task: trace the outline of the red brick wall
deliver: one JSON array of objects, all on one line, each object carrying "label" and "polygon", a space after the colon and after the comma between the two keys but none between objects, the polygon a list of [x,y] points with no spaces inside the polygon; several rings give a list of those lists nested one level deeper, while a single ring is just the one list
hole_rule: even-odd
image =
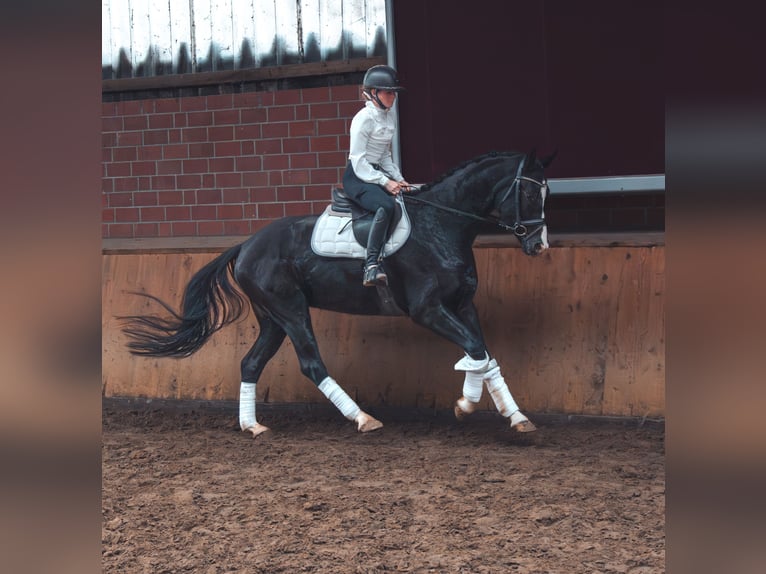
[{"label": "red brick wall", "polygon": [[252,233],[269,221],[287,215],[320,213],[328,203],[332,186],[340,183],[347,156],[349,124],[354,114],[362,105],[357,85],[318,88],[106,103],[102,104],[103,176],[103,238],[245,235]]},{"label": "red brick wall", "polygon": [[[161,99],[148,99],[102,104],[103,172],[103,238],[249,235],[272,220],[288,215],[319,214],[329,202],[331,187],[340,183],[346,162],[350,121],[362,104],[357,84],[351,85]],[[555,196],[555,191],[545,206],[550,232],[664,230],[664,193]],[[402,125],[402,146],[406,146],[406,125]]]}]

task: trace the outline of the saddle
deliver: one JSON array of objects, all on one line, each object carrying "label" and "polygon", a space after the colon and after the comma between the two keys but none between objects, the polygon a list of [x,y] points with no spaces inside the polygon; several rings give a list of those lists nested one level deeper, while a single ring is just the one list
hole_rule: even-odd
[{"label": "saddle", "polygon": [[[350,214],[353,232],[355,238],[359,244],[366,248],[370,229],[374,213],[364,208],[355,202],[340,188],[333,188],[331,194],[331,206],[332,210],[338,213],[346,213]],[[397,201],[395,205],[395,211],[387,231],[386,240],[390,238],[392,232],[396,227],[402,216],[402,204]]]},{"label": "saddle", "polygon": [[[331,203],[319,217],[312,232],[311,245],[313,251],[319,255],[333,257],[347,257],[363,259],[365,255],[369,231],[374,214],[356,203],[339,188],[333,188],[331,194]],[[387,237],[383,250],[384,257],[396,252],[406,241],[411,233],[410,221],[401,198],[397,196],[395,211],[387,231]]]}]

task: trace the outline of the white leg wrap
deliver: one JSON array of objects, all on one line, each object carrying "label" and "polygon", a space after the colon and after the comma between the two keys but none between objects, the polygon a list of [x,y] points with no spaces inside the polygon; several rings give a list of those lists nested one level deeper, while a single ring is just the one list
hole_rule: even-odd
[{"label": "white leg wrap", "polygon": [[517,410],[511,415],[510,420],[510,425],[515,426],[521,422],[530,420],[519,410]]},{"label": "white leg wrap", "polygon": [[478,403],[481,399],[483,388],[483,374],[474,372],[466,371],[463,387],[463,397],[473,403]]},{"label": "white leg wrap", "polygon": [[[520,413],[519,408],[512,396],[508,387],[500,372],[500,369],[494,358],[490,363],[488,371],[484,375],[484,381],[497,408],[501,415],[505,417],[511,417],[512,425],[527,418]],[[513,417],[517,413],[519,414],[515,417],[519,420],[514,421]]]},{"label": "white leg wrap", "polygon": [[354,421],[361,411],[360,407],[351,398],[337,383],[335,380],[328,376],[318,385],[319,390],[334,404],[347,419]]},{"label": "white leg wrap", "polygon": [[257,424],[255,411],[256,403],[256,384],[241,382],[240,388],[239,405],[239,419],[240,427],[243,431],[256,426]]},{"label": "white leg wrap", "polygon": [[454,365],[454,369],[469,372],[477,372],[481,373],[485,372],[489,363],[489,357],[485,350],[485,358],[478,360],[474,360],[467,354]]}]

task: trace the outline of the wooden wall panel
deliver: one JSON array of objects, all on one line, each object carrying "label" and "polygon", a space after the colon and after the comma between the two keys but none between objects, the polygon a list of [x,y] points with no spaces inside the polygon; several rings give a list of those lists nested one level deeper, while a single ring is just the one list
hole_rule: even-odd
[{"label": "wooden wall panel", "polygon": [[664,411],[664,247],[573,248],[550,249],[539,259],[532,262],[513,249],[476,250],[478,268],[484,270],[477,299],[488,344],[503,366],[503,373],[518,403],[540,412],[557,412],[598,415],[656,415]]},{"label": "wooden wall panel", "polygon": [[[518,248],[490,247],[475,249],[481,285],[476,298],[489,348],[497,358],[515,399],[526,412],[631,416],[664,416],[664,247],[554,247],[537,259],[527,258]],[[116,316],[160,310],[147,300],[127,294],[131,290],[145,290],[177,306],[184,285],[196,270],[217,255],[218,251],[202,253],[105,254],[103,260],[103,393],[110,396],[219,400],[236,400],[239,386],[239,363],[258,333],[253,315],[217,334],[201,351],[187,359],[149,359],[128,355]],[[462,376],[452,368],[463,352],[405,318],[359,317],[314,310],[312,314],[319,346],[331,375],[362,405],[449,408],[462,391]],[[301,374],[289,339],[266,368],[258,387],[258,399],[273,402],[325,402],[324,396]],[[482,408],[493,409],[488,397],[483,397]]]}]

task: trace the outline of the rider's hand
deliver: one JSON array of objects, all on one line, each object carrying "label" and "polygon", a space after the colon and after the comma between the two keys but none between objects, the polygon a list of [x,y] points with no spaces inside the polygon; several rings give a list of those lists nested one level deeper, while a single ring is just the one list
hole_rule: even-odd
[{"label": "rider's hand", "polygon": [[385,185],[385,189],[390,193],[395,196],[400,193],[400,183],[389,179]]}]

